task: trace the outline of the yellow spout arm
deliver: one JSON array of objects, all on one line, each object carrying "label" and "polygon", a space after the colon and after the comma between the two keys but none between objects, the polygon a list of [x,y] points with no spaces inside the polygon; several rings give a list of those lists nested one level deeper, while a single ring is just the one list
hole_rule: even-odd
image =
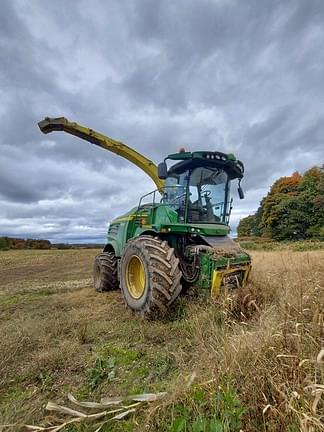
[{"label": "yellow spout arm", "polygon": [[45,134],[55,131],[63,131],[81,138],[123,157],[132,162],[150,176],[156,185],[158,190],[161,191],[164,185],[164,181],[159,178],[158,175],[157,166],[151,161],[133,149],[122,143],[93,130],[80,125],[77,123],[68,121],[65,117],[55,118],[51,118],[47,117],[38,123],[40,130]]}]

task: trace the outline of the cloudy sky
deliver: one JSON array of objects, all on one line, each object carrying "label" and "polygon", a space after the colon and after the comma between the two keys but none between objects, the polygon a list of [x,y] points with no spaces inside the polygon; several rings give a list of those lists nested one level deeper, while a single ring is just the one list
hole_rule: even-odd
[{"label": "cloudy sky", "polygon": [[181,146],[189,150],[206,149],[233,152],[246,164],[246,174],[243,184],[246,194],[244,202],[236,199],[232,217],[233,232],[239,219],[254,211],[275,178],[324,162],[324,0],[318,0],[175,0],[1,0],[0,37],[0,235],[40,238],[47,238],[53,241],[91,241],[104,242],[107,222],[135,205],[140,195],[154,189],[153,182],[137,168],[119,157],[64,133],[40,134],[36,122],[47,116],[63,116],[123,141],[157,162]]}]

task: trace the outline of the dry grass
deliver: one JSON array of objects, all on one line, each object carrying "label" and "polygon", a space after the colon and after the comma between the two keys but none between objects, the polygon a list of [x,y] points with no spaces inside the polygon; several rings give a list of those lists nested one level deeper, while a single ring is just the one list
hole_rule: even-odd
[{"label": "dry grass", "polygon": [[[190,407],[189,412],[195,411],[195,418],[206,415],[212,418],[214,413],[210,396],[229,389],[234,390],[237,397],[247,409],[242,422],[244,430],[296,430],[308,431],[323,430],[324,410],[323,400],[320,396],[324,381],[323,362],[316,362],[317,356],[323,346],[323,316],[324,296],[323,273],[323,253],[262,252],[253,254],[254,269],[251,282],[245,289],[235,295],[225,295],[216,302],[208,305],[191,306],[189,335],[191,335],[193,356],[186,370],[196,372],[198,387],[204,388],[208,409],[205,405],[197,410],[197,403],[192,397],[192,390],[183,388],[180,381],[176,397],[159,409],[159,416],[154,417],[153,426],[158,427],[161,418],[168,417],[169,421],[174,420],[175,408],[179,408],[179,400],[183,406]],[[320,398],[316,405],[316,397]]]},{"label": "dry grass", "polygon": [[[98,400],[102,397],[146,391],[169,391],[171,395],[165,402],[156,404],[120,425],[112,426],[108,430],[144,430],[145,426],[151,430],[206,431],[238,430],[251,431],[323,431],[324,400],[318,397],[324,381],[323,361],[316,360],[323,344],[323,311],[324,301],[323,274],[324,252],[253,252],[253,272],[251,281],[245,290],[235,295],[225,294],[216,302],[199,299],[181,301],[178,307],[178,319],[164,322],[144,322],[125,309],[118,292],[98,294],[90,287],[92,260],[97,251],[82,250],[78,251],[25,251],[3,252],[0,256],[0,424],[21,422],[38,423],[44,414],[44,403],[49,399],[65,403],[68,390],[81,398]],[[93,430],[89,427],[69,430]]]}]

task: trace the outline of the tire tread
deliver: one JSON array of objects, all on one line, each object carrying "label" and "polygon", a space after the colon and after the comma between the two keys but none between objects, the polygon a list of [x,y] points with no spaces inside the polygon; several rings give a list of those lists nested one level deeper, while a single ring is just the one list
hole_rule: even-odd
[{"label": "tire tread", "polygon": [[[94,266],[94,282],[95,288],[98,292],[109,291],[113,290],[118,289],[118,283],[117,260],[115,256],[112,252],[104,252],[97,255],[95,259]],[[99,266],[100,270],[100,276],[97,280],[96,271],[96,267]]]},{"label": "tire tread", "polygon": [[123,286],[122,281],[123,277],[120,278],[120,287],[127,305],[132,309],[140,312],[143,317],[153,319],[164,317],[168,312],[169,308],[181,292],[181,280],[182,274],[179,268],[179,260],[176,256],[173,248],[168,245],[167,241],[145,235],[130,239],[125,248],[123,256],[121,260],[121,274],[127,266],[127,258],[124,258],[127,249],[131,248],[133,254],[139,251],[145,259],[147,267],[150,286],[148,298],[139,310],[128,303],[124,291],[128,289]]}]

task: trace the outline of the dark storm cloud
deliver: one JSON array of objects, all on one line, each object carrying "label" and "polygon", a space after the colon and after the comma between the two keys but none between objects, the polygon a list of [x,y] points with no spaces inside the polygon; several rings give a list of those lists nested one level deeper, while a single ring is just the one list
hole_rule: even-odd
[{"label": "dark storm cloud", "polygon": [[0,234],[45,237],[57,240],[104,239],[107,221],[134,206],[141,194],[153,189],[153,183],[135,167],[121,158],[71,136],[60,133],[43,136],[35,123],[45,116],[65,116],[129,144],[157,162],[167,154],[183,146],[191,150],[199,148],[234,152],[246,163],[246,200],[240,203],[236,198],[233,214],[233,225],[258,206],[258,202],[276,177],[323,163],[324,118],[324,23],[324,3],[320,0],[283,1],[186,0],[172,1],[86,2],[8,0],[2,2],[0,20]]}]

